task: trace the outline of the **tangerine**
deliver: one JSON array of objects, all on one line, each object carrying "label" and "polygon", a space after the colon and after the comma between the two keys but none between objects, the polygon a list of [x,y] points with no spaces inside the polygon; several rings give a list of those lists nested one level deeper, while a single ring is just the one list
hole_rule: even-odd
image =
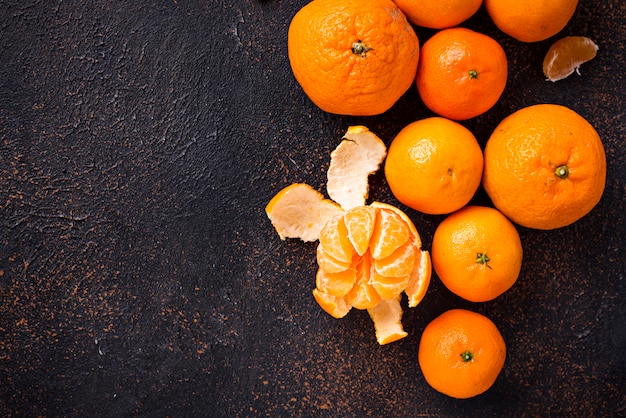
[{"label": "tangerine", "polygon": [[418,211],[429,214],[444,214],[454,212],[467,204],[473,196],[480,184],[483,166],[483,157],[481,149],[474,135],[466,128],[457,122],[440,117],[432,117],[413,122],[401,130],[393,140],[389,148],[384,168],[386,179],[395,197],[403,204]]},{"label": "tangerine", "polygon": [[506,346],[503,338],[495,324],[488,318],[478,313],[463,309],[452,309],[442,314],[427,325],[420,340],[418,351],[418,362],[425,379],[434,389],[451,397],[462,399],[473,397],[483,393],[489,389],[495,382],[504,365],[506,354]]},{"label": "tangerine", "polygon": [[466,206],[448,217],[439,224],[434,234],[432,245],[432,261],[435,272],[447,288],[458,296],[473,302],[484,302],[494,299],[509,289],[516,281],[521,270],[523,249],[519,235],[514,225],[500,212],[494,208],[478,206]]},{"label": "tangerine", "polygon": [[310,2],[297,12],[290,24],[288,32],[288,55],[294,76],[308,97],[321,109],[330,113],[360,116],[381,114],[387,110],[409,89],[415,76],[419,58],[419,42],[417,36],[405,16],[392,0],[346,0],[339,2],[332,0],[316,0]]},{"label": "tangerine", "polygon": [[505,52],[498,42],[487,35],[464,28],[450,28],[439,31],[423,44],[420,54],[420,62],[416,76],[416,83],[419,94],[424,104],[435,113],[454,120],[466,120],[482,114],[494,106],[504,91],[508,74],[507,58]]},{"label": "tangerine", "polygon": [[[402,216],[397,208],[391,209],[389,205],[370,205],[352,208],[341,215],[330,220],[320,231],[317,252],[318,269],[316,281],[316,292],[331,295],[338,298],[344,298],[347,304],[358,309],[369,309],[374,307],[382,300],[396,299],[413,281],[419,281],[422,286],[411,293],[407,292],[412,306],[418,305],[419,300],[411,299],[413,294],[418,293],[423,295],[430,279],[430,254],[421,250],[421,240],[413,224],[406,216]],[[427,262],[421,261],[425,257]],[[321,306],[326,310],[322,302]]]},{"label": "tangerine", "polygon": [[484,152],[483,186],[495,206],[514,223],[530,228],[548,230],[570,225],[590,212],[600,200],[606,183],[606,156],[602,142],[597,132],[589,122],[570,108],[554,104],[539,104],[520,109],[501,121],[488,140]]},{"label": "tangerine", "polygon": [[425,0],[417,2],[410,0],[395,0],[396,4],[405,14],[410,22],[418,26],[435,29],[441,29],[456,26],[468,19],[476,13],[482,4],[482,0]]},{"label": "tangerine", "polygon": [[560,32],[574,15],[579,0],[529,0],[522,2],[515,0],[483,0],[487,12],[497,27],[506,34],[522,42],[535,42],[544,40]]}]

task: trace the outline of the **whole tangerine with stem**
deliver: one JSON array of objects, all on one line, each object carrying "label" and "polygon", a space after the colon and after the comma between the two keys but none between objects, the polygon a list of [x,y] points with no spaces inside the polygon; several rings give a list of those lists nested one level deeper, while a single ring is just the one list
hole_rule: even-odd
[{"label": "whole tangerine with stem", "polygon": [[466,205],[471,199],[480,185],[483,167],[483,157],[481,148],[471,131],[459,123],[442,117],[431,117],[414,122],[408,125],[397,134],[389,147],[384,169],[386,179],[393,194],[403,204],[415,210],[428,214],[445,214],[453,212]]},{"label": "whole tangerine with stem", "polygon": [[484,34],[464,28],[458,27],[440,30],[425,42],[420,53],[420,62],[416,76],[416,85],[423,103],[431,110],[439,115],[455,120],[465,120],[481,115],[493,107],[504,92],[508,75],[508,65],[505,51],[496,40]]},{"label": "whole tangerine with stem", "polygon": [[416,34],[403,13],[392,0],[346,0],[339,2],[332,0],[316,0],[310,2],[297,12],[290,24],[288,32],[288,55],[294,76],[308,97],[321,109],[330,113],[359,116],[376,115],[386,112],[412,85],[419,59],[419,42]]},{"label": "whole tangerine with stem", "polygon": [[551,230],[572,224],[590,212],[601,199],[606,181],[606,155],[599,134],[587,120],[570,108],[555,104],[539,104],[522,108],[507,117],[499,123],[487,142],[484,153],[483,187],[497,209],[514,222],[528,228]]},{"label": "whole tangerine with stem", "polygon": [[481,206],[466,206],[442,221],[437,227],[433,236],[431,256],[433,267],[437,275],[448,289],[460,297],[473,302],[484,302],[494,299],[512,287],[518,278],[522,265],[523,251],[520,236],[515,226],[497,209]]},{"label": "whole tangerine with stem", "polygon": [[434,389],[451,397],[462,399],[470,398],[482,394],[494,384],[502,369],[506,358],[506,347],[504,339],[495,324],[487,317],[478,313],[463,309],[452,309],[442,314],[427,325],[421,337],[418,350],[418,362],[425,379]]}]

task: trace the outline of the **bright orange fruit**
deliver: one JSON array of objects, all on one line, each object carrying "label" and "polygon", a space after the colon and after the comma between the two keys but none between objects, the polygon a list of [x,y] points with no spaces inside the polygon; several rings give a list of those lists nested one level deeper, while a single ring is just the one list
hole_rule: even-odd
[{"label": "bright orange fruit", "polygon": [[506,54],[498,42],[489,36],[464,28],[448,28],[438,32],[425,42],[421,49],[419,66],[416,77],[416,83],[419,94],[425,105],[434,112],[449,119],[458,120],[470,119],[487,111],[499,100],[505,88],[508,74],[508,67]]},{"label": "bright orange fruit", "polygon": [[548,230],[570,225],[591,211],[599,201],[603,193],[606,181],[606,156],[602,142],[597,132],[591,124],[576,112],[564,106],[552,104],[540,104],[521,109],[504,119],[495,129],[485,146],[483,184],[494,205],[513,222],[529,228]]},{"label": "bright orange fruit", "polygon": [[503,338],[496,326],[490,319],[480,314],[465,309],[453,309],[442,314],[427,325],[420,340],[418,352],[418,361],[425,379],[436,390],[449,396],[462,399],[477,396],[488,390],[495,382],[504,365],[506,354],[506,346]]},{"label": "bright orange fruit", "polygon": [[403,128],[393,140],[389,148],[384,168],[386,179],[394,195],[400,202],[413,209],[428,214],[445,214],[458,210],[469,202],[480,185],[483,167],[483,158],[482,151],[474,135],[465,127],[454,121],[439,117],[434,117],[416,121]]},{"label": "bright orange fruit", "polygon": [[431,251],[433,267],[438,276],[447,288],[457,295],[472,302],[484,302],[494,299],[510,288],[516,281],[521,270],[523,249],[519,235],[514,225],[500,212],[494,208],[477,206],[466,206],[448,217],[439,224],[434,234]]},{"label": "bright orange fruit", "polygon": [[419,44],[417,36],[405,16],[391,0],[316,0],[310,2],[297,12],[290,25],[288,33],[288,51],[290,63],[295,77],[309,98],[321,109],[331,113],[351,115],[375,115],[385,112],[408,90],[415,75],[419,57]]},{"label": "bright orange fruit", "polygon": [[522,2],[517,0],[483,0],[487,12],[498,28],[503,32],[522,42],[535,42],[544,40],[556,34],[562,30],[573,16],[579,0],[527,0]]}]

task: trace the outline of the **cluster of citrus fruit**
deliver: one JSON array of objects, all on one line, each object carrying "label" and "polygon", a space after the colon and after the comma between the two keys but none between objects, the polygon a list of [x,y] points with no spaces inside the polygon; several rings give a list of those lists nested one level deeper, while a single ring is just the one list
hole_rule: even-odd
[{"label": "cluster of citrus fruit", "polygon": [[[419,2],[408,0],[314,0],[303,7],[292,20],[288,36],[289,60],[296,79],[314,103],[329,113],[362,116],[384,113],[414,84],[423,103],[437,115],[411,123],[398,133],[387,150],[380,138],[362,126],[350,127],[343,140],[331,155],[327,185],[328,199],[306,184],[295,184],[280,191],[268,204],[265,211],[281,238],[294,237],[318,242],[317,255],[318,269],[313,297],[324,310],[337,319],[344,316],[353,308],[367,310],[374,323],[378,343],[385,344],[407,336],[401,325],[401,293],[406,294],[410,308],[416,306],[426,294],[432,268],[448,290],[474,303],[492,300],[511,288],[519,276],[524,252],[516,226],[548,230],[569,225],[589,213],[602,197],[606,176],[606,157],[599,135],[590,123],[568,107],[552,104],[539,104],[520,109],[499,122],[482,151],[474,134],[459,122],[486,113],[501,98],[508,77],[507,58],[504,49],[491,37],[459,26],[483,5],[498,29],[524,43],[545,40],[562,30],[575,12],[578,0],[529,1],[522,3],[509,0],[431,0]],[[497,380],[506,356],[505,342],[494,323],[483,315],[463,309],[452,309],[432,321],[425,329],[419,343],[418,360],[426,381],[437,390],[455,398],[468,398],[484,392]],[[422,249],[420,237],[410,218],[397,207],[378,202],[367,205],[368,177],[384,162],[384,175],[394,196],[405,206],[426,214],[448,215],[436,228],[430,253]],[[545,56],[543,70],[548,80],[556,81],[566,77],[596,55],[597,46],[586,37],[567,37],[555,43]],[[494,207],[470,206],[469,202],[482,184]],[[438,30],[421,47],[411,24]]]}]

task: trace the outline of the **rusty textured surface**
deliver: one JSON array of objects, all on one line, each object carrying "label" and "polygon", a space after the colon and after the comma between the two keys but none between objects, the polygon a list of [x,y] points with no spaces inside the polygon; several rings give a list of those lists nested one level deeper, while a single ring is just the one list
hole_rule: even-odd
[{"label": "rusty textured surface", "polygon": [[[591,213],[573,226],[547,232],[519,228],[526,256],[519,281],[507,294],[487,304],[470,304],[452,296],[435,277],[423,303],[403,316],[408,338],[388,346],[378,347],[367,313],[354,311],[338,322],[319,310],[310,293],[314,285],[314,244],[279,240],[262,208],[279,188],[300,180],[322,191],[330,152],[349,125],[365,124],[388,143],[405,124],[428,115],[413,87],[390,112],[373,118],[354,118],[323,114],[302,94],[288,67],[286,38],[289,21],[304,2],[242,0],[82,1],[6,0],[0,7],[0,410],[2,416],[618,416],[626,414],[626,315],[624,273],[625,154],[624,135],[626,7],[621,0],[583,1],[562,35],[588,35],[601,47],[598,56],[570,78],[554,84],[544,81],[540,63],[552,40],[524,45],[497,32],[482,9],[466,25],[499,39],[510,58],[510,78],[502,99],[490,112],[465,123],[483,144],[500,119],[522,106],[543,102],[566,104],[587,118],[598,129],[607,150],[608,182],[602,201]],[[500,328],[509,348],[505,368],[490,392],[471,400],[457,401],[434,392],[423,380],[416,359],[420,333],[432,318],[452,307],[466,307],[488,315]],[[426,249],[441,218],[408,211],[421,233]],[[380,172],[372,178],[371,198],[396,204]],[[474,203],[489,204],[482,192]],[[432,32],[417,30],[423,42]]]}]

